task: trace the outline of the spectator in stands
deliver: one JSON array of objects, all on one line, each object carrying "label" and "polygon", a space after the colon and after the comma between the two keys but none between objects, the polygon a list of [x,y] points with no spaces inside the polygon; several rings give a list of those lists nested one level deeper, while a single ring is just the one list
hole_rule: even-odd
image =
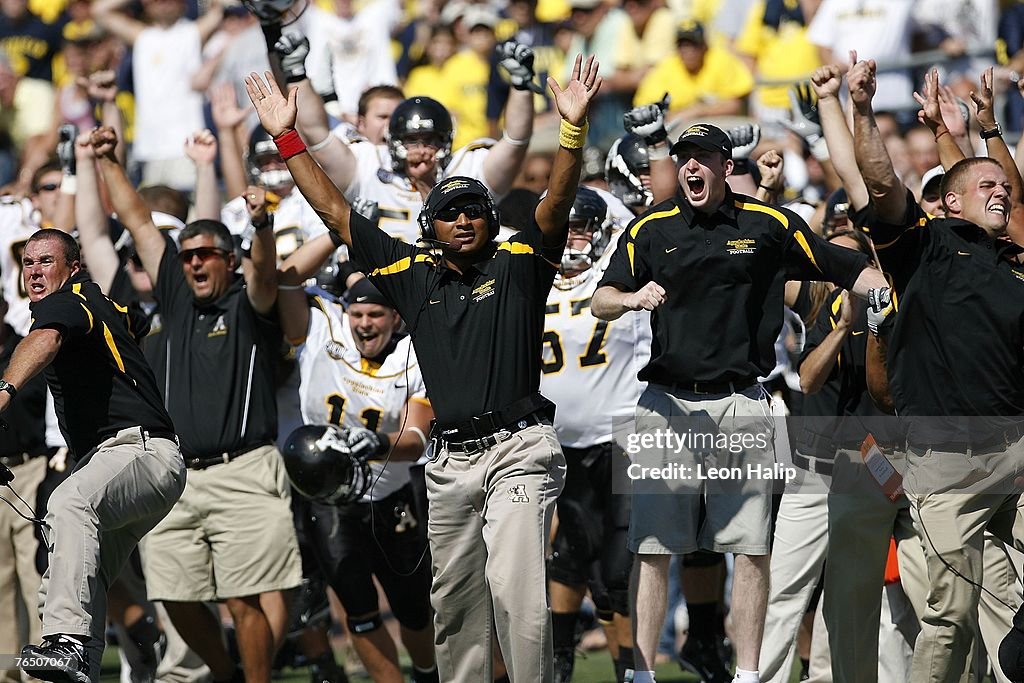
[{"label": "spectator in stands", "polygon": [[6,54],[0,51],[0,185],[5,185],[17,179],[19,188],[22,192],[27,188],[33,172],[50,154],[46,142],[46,133],[50,130],[54,101],[53,87],[47,81],[23,77],[17,74]]},{"label": "spectator in stands", "polygon": [[66,18],[53,23],[47,23],[28,8],[28,0],[3,0],[0,4],[0,46],[7,54],[14,71],[18,76],[45,81],[53,81],[52,63],[62,46],[61,31]]},{"label": "spectator in stands", "polygon": [[691,21],[680,24],[676,33],[677,51],[654,67],[639,84],[633,104],[641,105],[659,101],[667,92],[669,96],[669,119],[684,122],[707,117],[742,113],[744,99],[753,89],[753,79],[745,64],[725,48],[708,45],[703,24]]}]

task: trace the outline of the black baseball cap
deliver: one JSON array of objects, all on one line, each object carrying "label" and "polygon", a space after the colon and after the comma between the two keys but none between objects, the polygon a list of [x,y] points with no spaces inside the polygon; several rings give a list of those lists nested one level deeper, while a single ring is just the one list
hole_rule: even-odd
[{"label": "black baseball cap", "polygon": [[705,33],[703,25],[699,21],[693,20],[688,20],[679,24],[677,28],[676,37],[677,43],[685,42],[689,42],[700,45],[705,43]]},{"label": "black baseball cap", "polygon": [[468,195],[489,199],[488,189],[478,180],[462,176],[453,176],[443,180],[432,189],[425,202],[425,209],[428,215],[432,216],[438,211],[444,208],[460,197]]},{"label": "black baseball cap", "polygon": [[669,152],[673,155],[678,155],[685,146],[692,145],[704,150],[721,153],[728,160],[732,155],[732,142],[726,133],[714,125],[703,123],[697,123],[684,130],[678,139],[672,146]]},{"label": "black baseball cap", "polygon": [[364,277],[355,282],[348,290],[347,299],[349,305],[358,303],[361,304],[375,304],[393,308],[391,302],[373,285],[369,279]]}]

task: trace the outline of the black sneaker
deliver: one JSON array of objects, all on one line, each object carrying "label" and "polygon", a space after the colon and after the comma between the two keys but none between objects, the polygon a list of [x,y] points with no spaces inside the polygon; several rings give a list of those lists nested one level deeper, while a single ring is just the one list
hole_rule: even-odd
[{"label": "black sneaker", "polygon": [[716,644],[701,641],[688,637],[680,651],[678,660],[682,669],[698,676],[705,683],[729,683],[732,677],[722,662]]},{"label": "black sneaker", "polygon": [[559,648],[554,650],[554,683],[569,683],[572,679],[574,668],[575,648]]},{"label": "black sneaker", "polygon": [[89,683],[89,664],[84,645],[78,639],[62,634],[44,638],[42,645],[26,645],[22,650],[19,664],[24,672],[36,678],[57,683]]}]

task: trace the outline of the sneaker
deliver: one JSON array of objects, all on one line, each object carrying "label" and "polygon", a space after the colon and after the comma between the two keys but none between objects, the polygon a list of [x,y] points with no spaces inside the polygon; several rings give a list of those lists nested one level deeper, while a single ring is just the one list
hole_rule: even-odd
[{"label": "sneaker", "polygon": [[36,678],[57,683],[89,683],[89,664],[84,645],[78,639],[62,634],[58,634],[44,638],[42,645],[27,645],[22,650],[19,664],[25,673]]},{"label": "sneaker", "polygon": [[559,648],[554,651],[554,683],[569,683],[572,679],[574,668],[575,650],[570,648]]},{"label": "sneaker", "polygon": [[696,675],[705,683],[729,683],[732,677],[722,662],[716,644],[712,642],[708,643],[688,637],[680,651],[678,660],[682,669]]}]

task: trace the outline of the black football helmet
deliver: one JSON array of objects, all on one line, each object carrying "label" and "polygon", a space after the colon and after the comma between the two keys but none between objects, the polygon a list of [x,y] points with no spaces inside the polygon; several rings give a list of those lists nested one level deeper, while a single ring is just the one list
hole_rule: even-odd
[{"label": "black football helmet", "polygon": [[439,169],[443,169],[450,162],[454,135],[454,127],[450,113],[440,102],[428,97],[414,97],[405,100],[398,105],[390,117],[387,135],[387,144],[391,156],[393,172],[404,173],[407,150],[404,143],[408,135],[430,134],[437,148],[436,159]]},{"label": "black football helmet", "polygon": [[247,171],[250,177],[250,182],[266,189],[277,191],[278,194],[287,194],[295,184],[287,169],[262,170],[262,165],[270,161],[281,161],[280,155],[273,139],[261,126],[257,126],[250,135],[246,156]]},{"label": "black football helmet", "polygon": [[607,218],[608,207],[604,199],[594,190],[585,186],[579,186],[568,218],[570,232],[578,233],[591,232],[590,242],[581,249],[576,249],[567,245],[564,249],[559,271],[560,277],[566,277],[565,273],[578,273],[591,267],[604,253],[610,239]]},{"label": "black football helmet", "polygon": [[337,505],[342,505],[356,502],[365,494],[372,480],[372,474],[368,464],[353,454],[348,444],[347,429],[331,425],[305,425],[294,430],[289,436],[282,450],[283,459],[290,482],[300,494],[315,501]]},{"label": "black football helmet", "polygon": [[650,162],[646,145],[641,137],[630,133],[625,135],[614,142],[606,158],[605,173],[610,191],[628,207],[632,209],[642,209],[653,204],[653,195],[643,184],[640,175],[650,175]]}]

